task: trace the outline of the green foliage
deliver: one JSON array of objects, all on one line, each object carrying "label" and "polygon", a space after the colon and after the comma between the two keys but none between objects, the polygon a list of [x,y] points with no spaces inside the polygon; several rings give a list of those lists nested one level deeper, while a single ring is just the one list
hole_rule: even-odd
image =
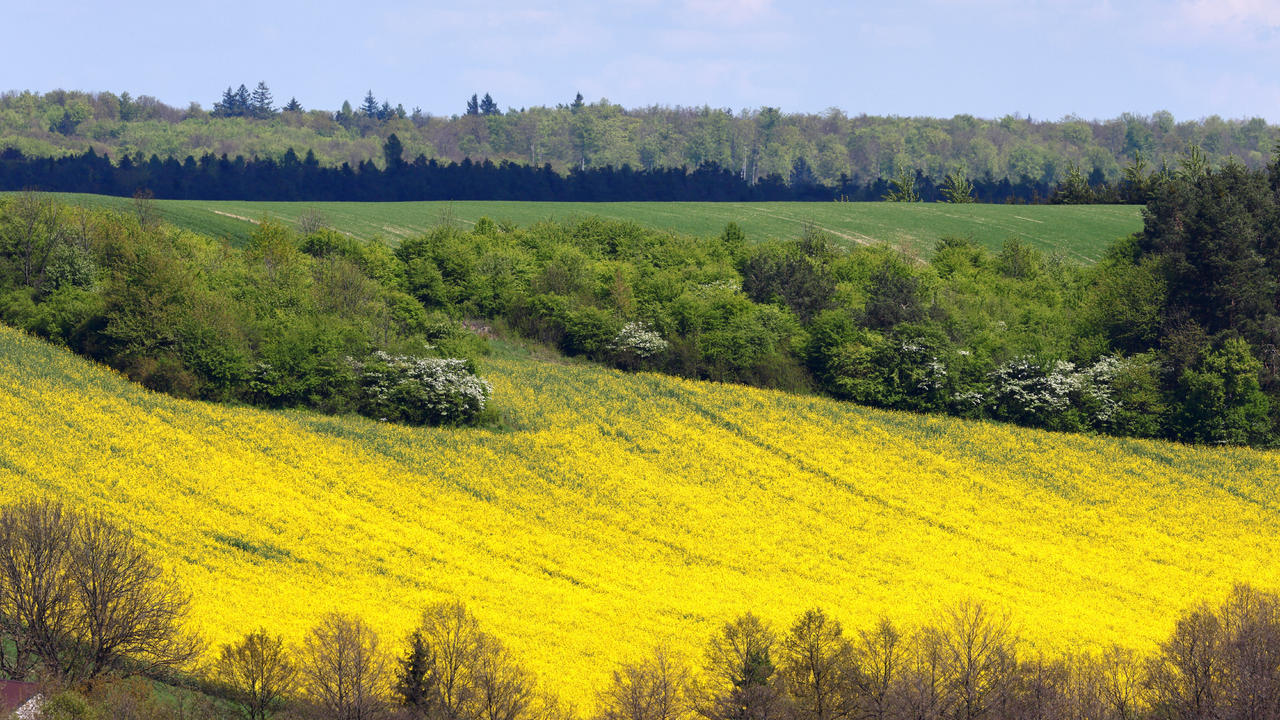
[{"label": "green foliage", "polygon": [[973,196],[973,183],[960,171],[954,171],[946,176],[940,188],[946,202],[956,204],[975,203]]},{"label": "green foliage", "polygon": [[1177,384],[1186,399],[1176,420],[1182,438],[1196,442],[1242,444],[1261,442],[1270,435],[1269,400],[1260,388],[1259,375],[1262,369],[1261,363],[1253,356],[1247,343],[1241,338],[1229,338],[1218,349],[1205,349],[1196,365],[1183,371]]},{"label": "green foliage", "polygon": [[903,167],[895,178],[890,180],[891,189],[883,196],[883,200],[890,202],[920,202],[921,199],[917,191],[917,182],[914,170]]},{"label": "green foliage", "polygon": [[302,406],[408,422],[472,423],[487,412],[434,397],[445,358],[480,358],[485,342],[458,326],[517,333],[574,355],[622,367],[831,395],[883,407],[998,419],[1050,429],[1259,445],[1272,442],[1280,373],[1272,348],[1280,338],[1273,269],[1280,260],[1275,194],[1267,176],[1229,163],[1193,179],[1169,177],[1155,184],[1143,234],[1118,239],[1095,266],[1072,264],[1014,235],[993,251],[990,242],[944,235],[927,264],[885,245],[844,247],[822,225],[796,222],[792,239],[751,243],[735,222],[708,236],[681,235],[603,217],[519,226],[478,216],[473,229],[444,221],[391,247],[360,241],[318,222],[304,238],[269,217],[254,226],[243,251],[170,226],[144,224],[134,215],[91,212],[86,232],[51,224],[59,238],[36,288],[20,265],[10,262],[0,276],[0,317],[115,365],[137,381],[177,395],[281,407]]},{"label": "green foliage", "polygon": [[393,133],[400,142],[405,163],[419,155],[446,163],[467,158],[542,166],[545,162],[562,172],[574,167],[696,167],[706,160],[740,171],[757,180],[773,175],[786,179],[799,166],[830,187],[839,183],[841,176],[865,178],[890,177],[903,167],[917,168],[938,184],[956,166],[970,169],[972,176],[1017,181],[1023,175],[1053,183],[1062,180],[1071,162],[1104,171],[1106,181],[1120,181],[1124,159],[1140,154],[1155,166],[1176,160],[1191,143],[1201,148],[1206,161],[1216,165],[1232,155],[1248,159],[1256,166],[1264,163],[1276,130],[1257,119],[1174,121],[1166,114],[1085,122],[1078,119],[1029,123],[1019,118],[983,119],[963,115],[950,118],[850,117],[840,113],[782,113],[775,107],[737,113],[703,107],[626,109],[603,100],[552,107],[538,106],[502,113],[495,102],[488,114],[475,97],[475,115],[445,118],[406,117],[369,93],[358,109],[347,99],[333,98],[328,108],[305,111],[292,101],[281,114],[273,110],[270,90],[260,82],[257,87],[227,87],[220,97],[210,97],[213,113],[170,107],[151,97],[79,92],[13,93],[0,99],[0,143],[43,156],[60,156],[89,147],[114,159],[134,154],[199,158],[204,153],[283,158],[289,148],[314,150],[323,166],[385,160],[384,145]]},{"label": "green foliage", "polygon": [[[472,358],[482,353],[483,342],[458,341],[459,332],[444,326],[405,290],[408,284],[405,265],[385,246],[364,244],[323,227],[301,240],[285,225],[267,220],[255,226],[245,251],[234,250],[212,239],[166,226],[142,224],[136,216],[68,209],[36,196],[18,196],[0,204],[0,228],[35,219],[45,237],[56,238],[39,273],[19,263],[4,265],[0,280],[0,319],[111,364],[145,386],[180,396],[281,407],[302,406],[333,412],[370,411],[349,357],[366,357],[375,349],[423,348],[433,341]],[[437,417],[405,410],[396,416],[406,422],[431,421]]]}]

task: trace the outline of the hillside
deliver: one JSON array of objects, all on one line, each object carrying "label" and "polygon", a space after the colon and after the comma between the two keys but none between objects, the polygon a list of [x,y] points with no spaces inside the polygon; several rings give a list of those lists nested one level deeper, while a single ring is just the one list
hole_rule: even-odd
[{"label": "hillside", "polygon": [[780,622],[813,605],[825,606],[853,627],[865,627],[881,612],[908,624],[959,598],[979,598],[1009,610],[1025,635],[1039,648],[1065,649],[1116,642],[1146,647],[1169,630],[1176,614],[1200,598],[1217,598],[1238,579],[1274,588],[1280,581],[1273,551],[1280,536],[1279,457],[1273,453],[1048,433],[993,424],[870,410],[829,400],[616,371],[533,356],[506,345],[483,364],[509,428],[503,431],[418,429],[298,412],[269,412],[184,401],[146,392],[99,367],[7,328],[0,332],[0,501],[47,492],[135,527],[195,595],[195,622],[215,643],[262,624],[294,638],[324,610],[356,610],[397,641],[425,600],[460,597],[565,697],[590,707],[590,689],[614,663],[663,640],[694,656],[716,624],[747,608]]},{"label": "hillside", "polygon": [[[274,111],[287,101],[289,90],[277,86],[275,108],[232,107],[216,107],[218,86],[199,99],[205,106],[170,107],[152,97],[104,92],[12,92],[0,96],[0,148],[13,147],[33,156],[54,157],[91,149],[119,160],[124,154],[140,158],[210,154],[281,159],[290,147],[301,157],[311,150],[321,165],[383,163],[382,144],[393,132],[402,143],[406,161],[419,155],[445,163],[466,159],[550,166],[563,173],[577,167],[694,168],[709,161],[759,180],[773,174],[785,179],[807,176],[831,187],[844,175],[861,182],[916,168],[937,182],[954,169],[966,169],[973,178],[1054,183],[1066,178],[1071,164],[1114,182],[1139,151],[1157,168],[1165,160],[1175,163],[1191,144],[1201,145],[1215,164],[1232,155],[1257,168],[1266,163],[1277,137],[1277,128],[1262,118],[1226,119],[1215,115],[1201,119],[1177,118],[1167,112],[1092,120],[1069,116],[1053,122],[1014,114],[992,119],[963,114],[948,118],[872,116],[834,109],[817,115],[770,106],[736,111],[706,106],[626,108],[603,99],[566,105],[569,98],[546,98],[547,105],[515,110],[497,96],[493,114],[442,116],[411,112],[420,98],[392,98],[387,106],[361,106],[359,97],[348,97],[355,109],[339,110],[345,98],[333,97],[329,107],[286,112]],[[459,97],[453,112],[463,113],[465,98]]]},{"label": "hillside", "polygon": [[[718,235],[729,221],[737,223],[752,240],[799,237],[805,223],[812,222],[846,245],[887,243],[919,256],[929,255],[939,237],[969,237],[997,252],[1008,237],[1018,237],[1040,250],[1083,262],[1095,262],[1114,240],[1142,229],[1141,207],[1113,205],[956,205],[929,203],[645,203],[434,202],[388,203],[311,203],[161,200],[153,202],[165,219],[177,225],[242,244],[250,234],[253,222],[269,216],[296,224],[303,216],[316,211],[335,228],[360,238],[380,237],[393,242],[421,234],[450,216],[467,227],[483,216],[524,226],[546,219],[563,220],[591,216],[636,222],[649,227],[701,236]],[[102,196],[69,194],[58,196],[69,202],[98,207],[132,208],[132,199]]]}]

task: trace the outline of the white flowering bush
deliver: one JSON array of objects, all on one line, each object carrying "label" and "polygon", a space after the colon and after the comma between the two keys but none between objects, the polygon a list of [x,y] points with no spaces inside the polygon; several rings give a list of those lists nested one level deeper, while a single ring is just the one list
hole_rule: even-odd
[{"label": "white flowering bush", "polygon": [[1048,366],[1042,366],[1024,356],[1000,365],[990,376],[991,386],[990,400],[994,416],[1024,424],[1068,430],[1105,429],[1111,424],[1119,407],[1112,385],[1123,366],[1123,361],[1114,357],[1105,357],[1089,367],[1081,368],[1070,362],[1058,361]]},{"label": "white flowering bush", "polygon": [[660,354],[669,348],[669,344],[655,329],[643,322],[629,322],[622,327],[609,344],[609,349],[621,365],[632,365]]},{"label": "white flowering bush", "polygon": [[411,424],[468,424],[474,422],[484,410],[492,392],[491,384],[475,375],[468,360],[454,358],[433,358],[396,355],[377,350],[367,361],[353,362],[363,393],[362,413],[380,419]]}]

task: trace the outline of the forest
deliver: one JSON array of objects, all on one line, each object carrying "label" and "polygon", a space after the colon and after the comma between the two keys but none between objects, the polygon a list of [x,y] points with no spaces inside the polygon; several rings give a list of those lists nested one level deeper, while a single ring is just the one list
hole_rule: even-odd
[{"label": "forest", "polygon": [[335,101],[332,109],[305,109],[295,100],[278,102],[264,82],[254,90],[229,88],[205,110],[198,102],[178,109],[145,95],[55,90],[44,94],[12,91],[0,96],[0,148],[12,148],[30,157],[59,157],[91,150],[119,161],[128,156],[135,165],[157,158],[244,157],[282,162],[288,148],[311,152],[322,167],[359,166],[367,161],[384,168],[383,145],[393,133],[401,140],[406,160],[420,156],[438,163],[514,163],[536,169],[548,165],[559,174],[611,167],[646,171],[714,165],[753,185],[773,175],[788,185],[860,186],[915,171],[936,184],[955,171],[979,181],[1055,185],[1077,166],[1093,185],[1121,180],[1125,166],[1139,153],[1157,167],[1197,145],[1217,164],[1232,156],[1254,169],[1264,166],[1280,133],[1261,119],[1176,119],[1167,111],[1095,121],[1071,116],[1055,120],[1012,115],[990,119],[961,115],[946,119],[857,115],[833,108],[823,113],[791,113],[775,107],[739,110],[705,107],[624,108],[605,99],[587,103],[580,95],[555,105],[502,109],[493,97],[459,99],[457,115],[435,116],[368,93],[362,102]]}]

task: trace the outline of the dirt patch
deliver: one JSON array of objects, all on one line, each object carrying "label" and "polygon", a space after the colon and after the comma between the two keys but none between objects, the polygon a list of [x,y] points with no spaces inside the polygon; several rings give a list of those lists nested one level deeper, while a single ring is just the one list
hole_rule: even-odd
[{"label": "dirt patch", "polygon": [[260,221],[252,219],[251,218],[217,210],[210,210],[214,213],[223,216],[255,224],[260,224]]}]

